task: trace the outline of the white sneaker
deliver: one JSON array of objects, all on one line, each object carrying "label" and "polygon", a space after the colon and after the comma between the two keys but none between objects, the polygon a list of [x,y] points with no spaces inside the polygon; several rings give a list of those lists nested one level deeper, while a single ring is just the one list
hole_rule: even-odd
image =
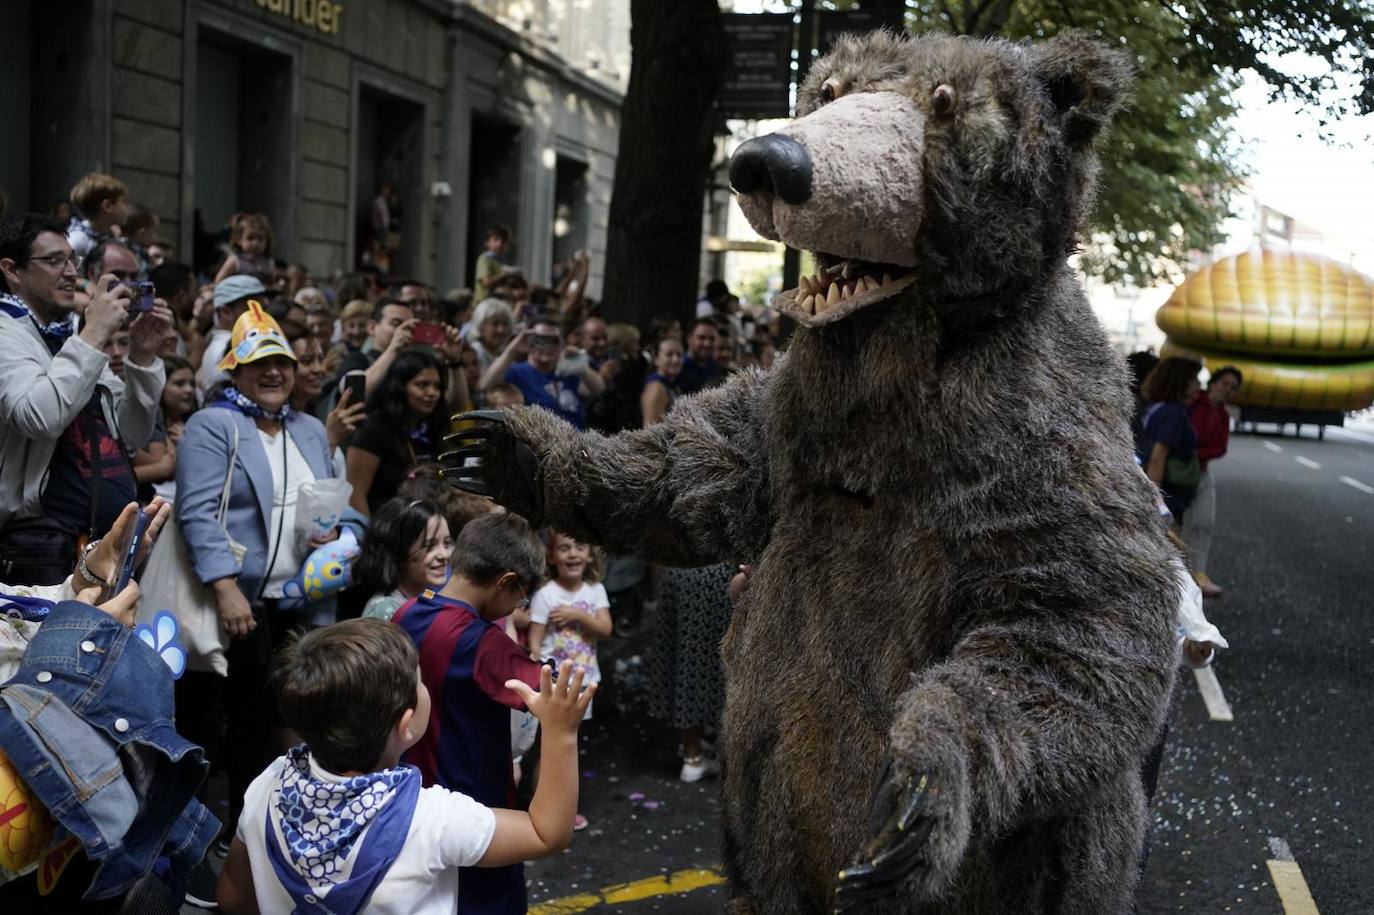
[{"label": "white sneaker", "polygon": [[719,770],[718,764],[715,760],[705,757],[699,757],[694,760],[690,759],[685,759],[679,774],[680,781],[687,783],[695,783],[708,776],[715,776]]}]

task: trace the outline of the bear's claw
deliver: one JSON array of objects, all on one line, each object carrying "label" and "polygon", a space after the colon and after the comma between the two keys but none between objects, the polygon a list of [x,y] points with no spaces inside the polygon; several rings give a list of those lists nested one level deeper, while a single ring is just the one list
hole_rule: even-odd
[{"label": "bear's claw", "polygon": [[890,764],[875,795],[874,806],[874,837],[866,846],[855,864],[839,872],[835,899],[835,913],[847,913],[894,892],[902,882],[924,863],[923,852],[935,821],[923,812],[929,789],[929,778],[921,773],[894,777]]},{"label": "bear's claw", "polygon": [[542,525],[544,510],[542,465],[539,458],[531,448],[512,433],[505,412],[498,410],[477,410],[454,416],[454,422],[472,422],[473,426],[446,436],[444,441],[455,446],[440,456],[441,476],[452,485],[467,492],[492,499],[524,517],[535,527]]}]

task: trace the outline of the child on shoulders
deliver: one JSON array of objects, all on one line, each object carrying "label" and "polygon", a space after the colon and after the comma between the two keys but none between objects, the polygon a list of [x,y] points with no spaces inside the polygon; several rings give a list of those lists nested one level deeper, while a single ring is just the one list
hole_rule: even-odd
[{"label": "child on shoulders", "polygon": [[538,693],[518,679],[505,684],[541,720],[543,773],[528,812],[492,808],[444,787],[422,787],[419,770],[399,762],[402,754],[425,736],[430,723],[430,694],[420,676],[415,647],[402,631],[380,620],[356,619],[317,629],[290,643],[280,654],[274,675],[284,718],[306,740],[274,763],[249,786],[239,827],[218,882],[218,904],[225,912],[416,913],[452,913],[467,891],[459,868],[504,866],[557,853],[570,843],[577,796],[577,728],[595,689],[581,690],[582,675],[566,665],[554,685],[550,670],[542,670]]}]

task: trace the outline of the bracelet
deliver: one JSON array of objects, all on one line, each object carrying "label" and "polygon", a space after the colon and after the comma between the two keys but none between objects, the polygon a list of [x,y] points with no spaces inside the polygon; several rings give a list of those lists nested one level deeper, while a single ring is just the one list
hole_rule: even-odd
[{"label": "bracelet", "polygon": [[87,544],[83,550],[78,560],[77,571],[80,576],[87,582],[94,585],[101,585],[106,583],[104,579],[99,578],[92,573],[87,564],[87,556],[101,544],[102,540],[98,539]]}]

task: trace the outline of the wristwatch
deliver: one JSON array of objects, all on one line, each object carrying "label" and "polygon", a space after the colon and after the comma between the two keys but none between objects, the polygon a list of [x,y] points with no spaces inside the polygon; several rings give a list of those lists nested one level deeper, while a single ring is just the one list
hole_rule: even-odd
[{"label": "wristwatch", "polygon": [[87,582],[93,585],[104,585],[108,582],[92,573],[87,564],[87,556],[100,545],[101,540],[97,539],[86,545],[81,554],[78,561],[77,570],[78,574]]}]

